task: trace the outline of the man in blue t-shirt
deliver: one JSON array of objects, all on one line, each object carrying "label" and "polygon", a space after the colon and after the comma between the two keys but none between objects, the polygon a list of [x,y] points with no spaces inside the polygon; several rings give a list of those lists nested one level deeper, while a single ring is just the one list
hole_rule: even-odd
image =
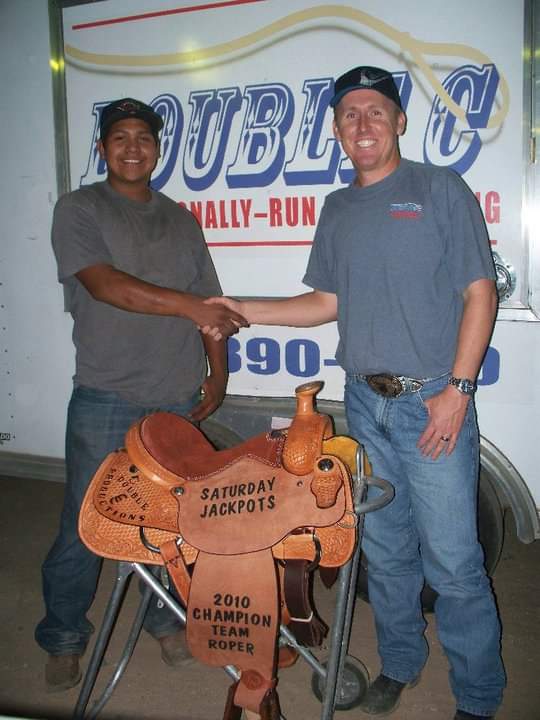
[{"label": "man in blue t-shirt", "polygon": [[360,706],[365,713],[384,716],[396,709],[403,690],[416,684],[428,655],[420,595],[425,580],[439,594],[435,607],[439,637],[450,663],[450,685],[456,700],[456,720],[493,717],[502,700],[505,676],[500,655],[500,625],[477,534],[477,490],[479,463],[479,439],[473,400],[477,377],[493,327],[497,306],[494,270],[485,226],[476,199],[460,177],[450,170],[401,159],[398,142],[407,122],[391,73],[376,67],[356,67],[336,80],[333,100],[335,135],[357,172],[353,184],[330,194],[324,204],[304,280],[314,291],[283,300],[238,302],[216,297],[254,324],[312,326],[337,320],[339,332],[337,359],[346,372],[345,403],[350,433],[365,447],[375,474],[393,483],[396,497],[385,508],[366,515],[363,548],[368,559],[369,593],[376,625],[382,668]]}]

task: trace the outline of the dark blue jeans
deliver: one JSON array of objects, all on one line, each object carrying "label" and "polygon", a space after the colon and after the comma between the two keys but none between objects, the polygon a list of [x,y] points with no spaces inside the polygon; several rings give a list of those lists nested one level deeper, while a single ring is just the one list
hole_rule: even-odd
[{"label": "dark blue jeans", "polygon": [[[77,526],[79,512],[86,490],[97,468],[109,453],[124,446],[125,433],[132,424],[146,415],[159,410],[185,415],[199,400],[195,395],[190,402],[158,407],[141,407],[123,400],[114,393],[79,386],[74,389],[68,408],[66,436],[66,488],[58,535],[42,566],[43,594],[47,613],[36,628],[35,637],[39,645],[51,655],[82,654],[94,629],[86,616],[95,596],[102,560],[85,547],[79,538]],[[171,634],[180,628],[177,617],[153,595],[144,623],[145,629],[156,638]]]},{"label": "dark blue jeans", "polygon": [[425,400],[442,391],[447,383],[447,376],[427,382],[421,390],[390,399],[376,394],[365,382],[353,375],[347,378],[345,398],[350,433],[364,445],[375,474],[391,482],[395,489],[395,497],[386,507],[366,515],[362,546],[368,560],[368,589],[375,620],[383,674],[398,681],[409,682],[419,674],[428,656],[420,596],[425,578],[438,595],[435,608],[438,635],[450,665],[450,683],[458,708],[477,715],[493,715],[501,703],[505,677],[500,652],[500,625],[489,581],[484,570],[482,549],[478,541],[476,517],[479,461],[479,436],[472,401],[452,455],[441,454],[436,460],[421,454],[416,444],[429,419]]}]

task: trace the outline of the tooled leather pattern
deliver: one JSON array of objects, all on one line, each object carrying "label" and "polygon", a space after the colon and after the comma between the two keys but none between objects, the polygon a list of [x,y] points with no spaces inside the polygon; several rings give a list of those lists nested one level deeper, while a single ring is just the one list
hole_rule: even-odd
[{"label": "tooled leather pattern", "polygon": [[96,509],[104,516],[119,523],[155,528],[174,532],[178,528],[176,504],[171,493],[158,484],[148,479],[132,462],[128,454],[123,450],[109,455],[109,462],[107,467],[101,469],[100,478],[95,486],[93,496]]},{"label": "tooled leather pattern", "polygon": [[283,450],[282,461],[283,465],[287,471],[295,475],[305,475],[312,471],[314,461],[321,452],[321,446],[324,438],[329,436],[333,430],[328,416],[317,414],[311,414],[302,416],[296,416],[287,432],[287,436]]},{"label": "tooled leather pattern", "polygon": [[[175,496],[147,478],[135,467],[125,450],[121,450],[108,456],[97,471],[85,499],[80,518],[80,531],[83,541],[95,552],[104,557],[122,560],[162,564],[161,557],[146,549],[141,543],[139,535],[139,525],[145,526],[145,533],[151,543],[158,547],[164,542],[178,536],[178,508]],[[352,501],[350,479],[345,465],[343,476],[347,478],[344,484],[346,514],[347,520],[331,526],[318,528],[317,533],[321,546],[321,566],[336,567],[345,562],[354,548],[356,529],[348,526],[352,515]],[[276,558],[292,557],[313,560],[316,554],[313,540],[297,543],[292,535],[274,546],[273,551]],[[347,465],[351,465],[354,451],[349,438],[333,438],[324,442],[323,449],[326,453],[347,456]],[[197,555],[197,550],[184,541],[182,552],[187,564],[192,563]]]}]

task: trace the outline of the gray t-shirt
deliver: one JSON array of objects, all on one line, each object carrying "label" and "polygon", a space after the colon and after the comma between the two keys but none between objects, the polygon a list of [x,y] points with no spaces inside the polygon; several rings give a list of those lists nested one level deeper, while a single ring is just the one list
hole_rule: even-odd
[{"label": "gray t-shirt", "polygon": [[495,279],[495,275],[486,228],[476,198],[460,177],[450,170],[403,159],[395,171],[378,183],[363,188],[353,185],[331,193],[326,199],[318,225],[304,281],[310,287],[337,295],[339,340],[336,359],[347,372],[365,374],[388,373],[419,378],[436,377],[452,369],[463,308],[462,292],[474,281],[483,278]]},{"label": "gray t-shirt", "polygon": [[189,212],[161,193],[153,192],[149,203],[133,201],[118,193],[105,181],[81,188],[60,198],[55,207],[52,232],[53,247],[57,258],[59,279],[67,289],[69,309],[74,319],[73,339],[76,349],[75,384],[118,393],[122,398],[140,405],[150,406],[185,402],[198,390],[207,372],[204,348],[199,331],[192,321],[184,318],[150,315],[125,311],[93,299],[74,274],[91,265],[105,263],[152,284],[204,296],[221,294],[221,289],[199,225]]}]

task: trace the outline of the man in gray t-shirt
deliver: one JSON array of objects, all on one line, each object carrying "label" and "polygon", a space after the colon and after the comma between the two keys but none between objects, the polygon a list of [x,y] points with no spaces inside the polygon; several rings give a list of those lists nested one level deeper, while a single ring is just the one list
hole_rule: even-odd
[{"label": "man in gray t-shirt", "polygon": [[368,584],[382,667],[360,705],[364,713],[376,716],[392,713],[404,689],[415,685],[428,656],[420,595],[425,580],[439,595],[435,606],[438,634],[450,664],[450,685],[456,701],[455,720],[470,720],[493,717],[502,700],[505,678],[500,653],[500,626],[477,535],[476,510],[479,461],[479,438],[473,402],[477,376],[490,338],[497,306],[494,271],[486,230],[476,200],[463,181],[449,170],[400,159],[398,139],[405,129],[406,119],[391,73],[367,65],[350,70],[335,81],[333,132],[356,169],[355,183],[328,196],[322,211],[304,280],[314,291],[286,300],[237,302],[219,297],[214,300],[238,311],[251,323],[310,327],[337,319],[339,332],[337,359],[346,372],[345,403],[350,434],[364,445],[375,474],[394,484],[395,498],[384,508],[366,515],[363,546],[368,562]]},{"label": "man in gray t-shirt", "polygon": [[[227,377],[225,338],[246,322],[237,312],[204,303],[205,297],[222,292],[200,228],[190,213],[148,185],[159,155],[159,134],[163,120],[151,107],[128,97],[106,106],[101,113],[98,149],[107,166],[107,180],[75,191],[61,198],[55,207],[52,234],[60,281],[64,284],[73,321],[73,338],[76,350],[74,388],[68,410],[66,437],[66,489],[59,534],[42,567],[46,615],[36,628],[36,640],[49,656],[44,674],[49,691],[62,691],[80,682],[79,660],[94,629],[86,616],[95,595],[101,561],[80,542],[77,529],[79,509],[92,476],[108,454],[124,444],[125,433],[135,421],[155,410],[172,411],[199,422],[212,413],[224,399]],[[159,641],[162,659],[169,665],[179,665],[189,658],[176,616],[153,597],[144,626]],[[213,336],[204,333],[214,327]]]}]

